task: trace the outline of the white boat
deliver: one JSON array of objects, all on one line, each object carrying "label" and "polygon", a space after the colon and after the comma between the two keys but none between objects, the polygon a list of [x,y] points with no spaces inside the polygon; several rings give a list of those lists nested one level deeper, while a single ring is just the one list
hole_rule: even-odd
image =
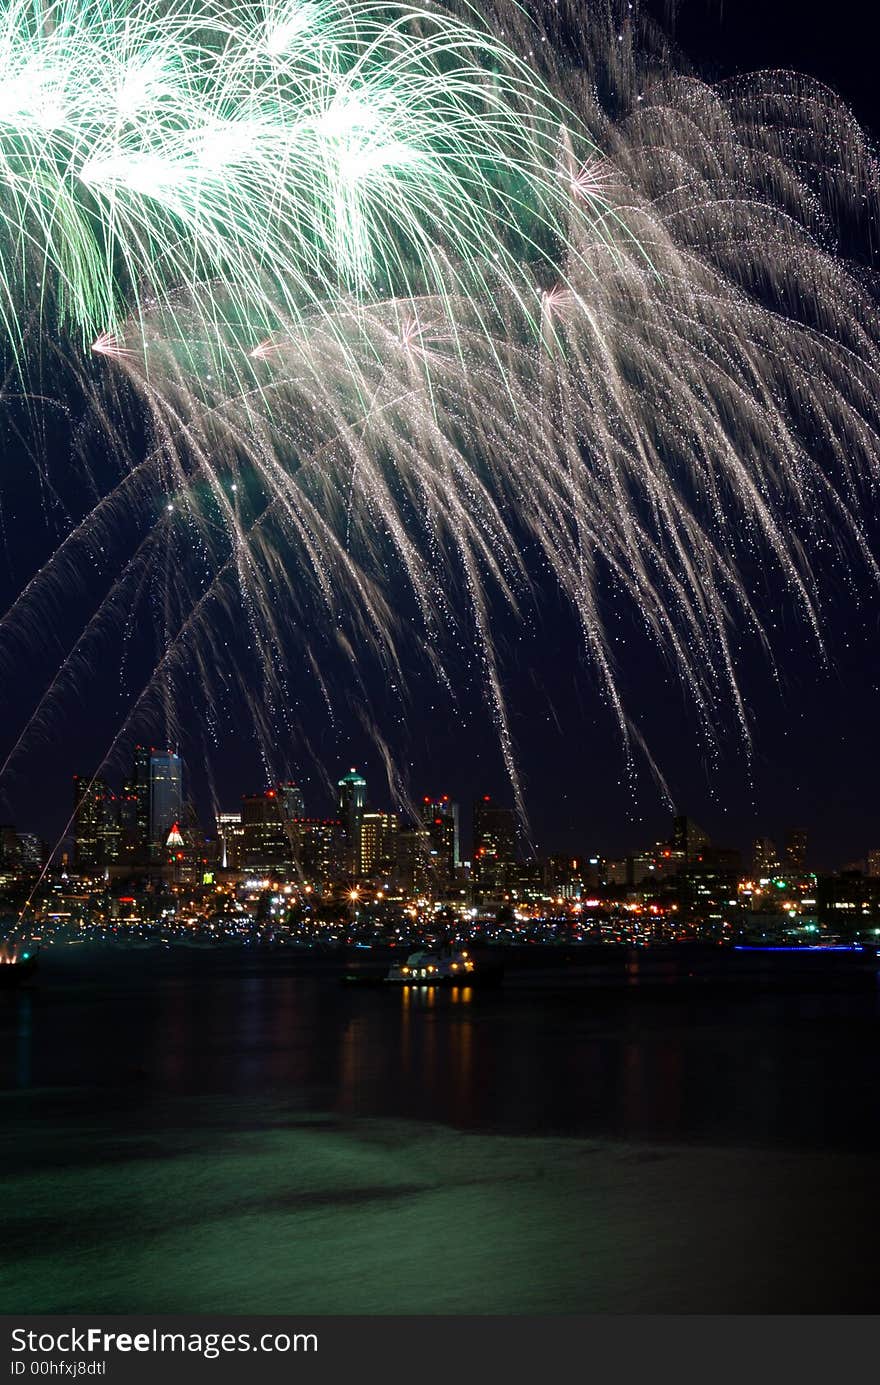
[{"label": "white boat", "polygon": [[445,984],[470,982],[476,979],[475,962],[466,951],[439,952],[420,950],[410,954],[404,963],[392,965],[384,981],[391,983],[416,985],[429,984]]}]

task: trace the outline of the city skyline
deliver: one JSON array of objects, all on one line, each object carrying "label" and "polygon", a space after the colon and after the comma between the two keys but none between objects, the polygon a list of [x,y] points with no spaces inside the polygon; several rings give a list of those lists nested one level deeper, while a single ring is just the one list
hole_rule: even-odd
[{"label": "city skyline", "polygon": [[[485,835],[493,843],[493,828],[480,827],[481,810],[497,813],[509,838],[500,855],[520,860],[564,854],[607,860],[637,859],[665,840],[665,828],[652,834],[634,825],[622,840],[580,838],[573,847],[569,843],[577,828],[573,825],[567,841],[546,840],[540,845],[523,829],[510,795],[477,794],[469,801],[450,793],[417,795],[391,802],[386,785],[377,788],[353,765],[339,779],[335,797],[318,796],[292,780],[277,780],[266,790],[244,789],[213,811],[201,814],[190,793],[187,765],[176,751],[134,746],[131,768],[112,781],[108,775],[73,775],[73,808],[64,834],[53,842],[41,837],[30,824],[0,819],[0,829],[39,845],[43,860],[50,851],[55,863],[71,852],[75,838],[83,838],[82,860],[86,862],[103,814],[111,813],[108,839],[116,843],[112,859],[120,858],[123,839],[160,854],[172,826],[211,842],[223,841],[224,829],[250,812],[262,819],[264,804],[283,799],[285,817],[338,825],[349,842],[345,868],[350,876],[365,874],[365,850],[368,864],[388,857],[387,836],[421,830],[431,842],[432,851],[447,860],[446,875],[461,863],[475,864]],[[755,832],[740,841],[700,828],[704,841],[736,852],[743,862],[760,859],[762,850],[782,862],[791,857],[791,840],[809,841],[809,850],[798,853],[801,865],[807,853],[812,868],[825,871],[865,868],[880,848],[867,831],[831,863],[811,832],[792,816],[774,826],[757,822]],[[660,821],[694,822],[671,810]],[[364,819],[368,829],[368,845],[361,846]]]},{"label": "city skyline", "polygon": [[[362,777],[351,770],[339,780],[339,815],[331,820],[301,816],[307,809],[298,786],[288,783],[242,799],[241,811],[218,814],[218,838],[206,840],[193,821],[173,824],[163,842],[140,830],[137,794],[119,800],[102,785],[90,784],[80,796],[72,854],[43,866],[31,840],[0,826],[0,912],[6,936],[51,947],[82,943],[116,946],[224,946],[293,949],[386,948],[429,942],[434,946],[623,945],[637,948],[689,944],[737,949],[824,950],[873,954],[880,938],[880,848],[831,875],[812,869],[806,833],[793,829],[782,844],[756,838],[749,855],[714,843],[694,819],[675,816],[662,839],[620,858],[525,855],[518,847],[515,812],[484,796],[473,805],[475,847],[471,861],[455,856],[456,803],[425,798],[416,826],[407,826],[394,812],[370,811]],[[357,787],[356,816],[350,816],[352,782]]]},{"label": "city skyline", "polygon": [[[827,868],[871,848],[880,838],[880,809],[874,811],[872,798],[863,806],[860,779],[855,773],[856,747],[850,744],[852,764],[836,755],[837,791],[801,784],[792,793],[790,781],[763,796],[766,808],[757,807],[746,783],[734,784],[728,805],[715,795],[695,793],[672,806],[659,795],[632,795],[612,760],[606,777],[588,781],[588,794],[578,795],[560,770],[559,780],[534,787],[526,778],[526,801],[532,838],[538,850],[583,851],[585,846],[610,854],[621,853],[636,840],[657,835],[675,806],[705,822],[715,838],[745,850],[757,836],[783,837],[790,827],[800,825],[808,830],[817,864]],[[408,797],[394,796],[383,765],[371,747],[361,746],[360,762],[370,783],[374,807],[405,811],[406,802],[417,805],[427,784],[430,792],[437,782],[453,801],[469,805],[488,789],[496,800],[513,803],[513,794],[494,753],[488,754],[493,773],[457,766],[439,776],[425,754],[425,773],[414,776]],[[62,781],[51,773],[60,758],[54,753],[17,793],[8,789],[0,804],[0,822],[13,822],[23,831],[32,831],[51,845],[62,839],[70,813]],[[209,780],[196,760],[190,790],[201,819],[208,823],[213,817],[213,800],[221,812],[237,806],[243,792],[252,791],[262,776],[246,769],[251,757],[240,754],[241,771],[224,769],[223,758]],[[316,773],[304,775],[277,774],[275,783],[293,779],[301,785],[317,816],[328,816],[333,810],[335,801],[333,772]],[[128,772],[122,754],[99,776],[121,787]],[[339,772],[357,762],[356,746],[337,757]],[[69,783],[83,770],[80,759],[72,758]],[[187,765],[194,766],[190,755],[182,754]],[[451,758],[447,753],[441,757],[446,766]]]}]

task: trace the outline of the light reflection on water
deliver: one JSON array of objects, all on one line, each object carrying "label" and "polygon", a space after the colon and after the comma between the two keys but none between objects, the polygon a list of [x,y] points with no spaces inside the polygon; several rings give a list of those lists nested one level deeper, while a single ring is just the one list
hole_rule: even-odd
[{"label": "light reflection on water", "polygon": [[348,990],[327,977],[285,974],[268,966],[206,968],[167,957],[158,966],[45,967],[39,987],[0,996],[0,1143],[5,1179],[7,1278],[0,1267],[0,1309],[58,1311],[467,1311],[859,1311],[842,1266],[856,1264],[869,1294],[875,1154],[880,1140],[880,1015],[871,989],[711,996],[555,989],[485,992],[470,986]]},{"label": "light reflection on water", "polygon": [[46,965],[39,986],[3,995],[0,1004],[0,1089],[77,1089],[82,1100],[147,1110],[158,1095],[265,1094],[290,1100],[298,1109],[440,1121],[467,1129],[675,1140],[873,1147],[880,1142],[880,1012],[874,988],[735,994],[633,993],[629,986],[612,995],[587,988],[481,991],[473,986],[346,989],[329,976],[285,974],[270,965],[214,968],[169,957],[151,966],[104,962],[94,976],[80,955],[75,966]]}]

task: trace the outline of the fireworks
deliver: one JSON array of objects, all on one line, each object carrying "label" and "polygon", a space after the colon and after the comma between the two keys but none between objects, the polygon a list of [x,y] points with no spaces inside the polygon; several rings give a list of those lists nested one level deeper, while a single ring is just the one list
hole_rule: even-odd
[{"label": "fireworks", "polygon": [[[424,292],[483,292],[499,279],[528,293],[528,266],[549,253],[542,245],[555,234],[564,193],[554,165],[560,115],[544,85],[503,43],[448,14],[359,0],[175,0],[3,0],[0,45],[0,217],[3,325],[18,350],[29,308],[36,307],[49,333],[68,326],[85,341],[105,339],[143,305],[157,303],[172,312],[176,293],[221,280],[239,317],[258,323],[334,310],[334,295],[344,290],[365,301]],[[601,189],[585,187],[587,222],[602,214]]]},{"label": "fireworks", "polygon": [[[518,10],[504,6],[479,29],[450,12],[338,3],[204,6],[49,5],[39,25],[30,6],[10,4],[1,54],[0,169],[4,231],[28,246],[23,259],[4,255],[4,322],[16,352],[27,354],[22,322],[37,302],[42,334],[66,321],[97,356],[107,395],[90,394],[94,427],[116,448],[132,397],[149,410],[150,436],[0,623],[8,641],[99,547],[107,584],[22,736],[84,678],[116,628],[128,642],[138,612],[159,610],[157,645],[142,680],[129,693],[117,732],[173,716],[182,679],[201,690],[209,726],[222,722],[231,677],[222,652],[231,626],[253,660],[241,678],[270,773],[279,724],[296,731],[297,681],[307,677],[333,702],[333,659],[350,687],[357,663],[377,658],[393,687],[405,682],[398,655],[415,628],[433,674],[445,677],[445,649],[465,645],[479,670],[514,782],[515,748],[508,730],[504,671],[491,636],[498,603],[522,611],[547,571],[570,600],[601,689],[628,743],[639,735],[619,692],[607,613],[628,601],[685,685],[708,739],[732,711],[749,737],[738,652],[748,638],[771,650],[754,570],[768,571],[820,645],[820,567],[828,553],[876,571],[861,520],[863,487],[877,478],[880,321],[871,287],[834,250],[842,227],[852,244],[874,207],[879,172],[862,134],[829,92],[781,73],[714,88],[671,69],[662,52],[639,46],[630,8],[596,4],[576,62],[565,66]],[[580,31],[560,4],[553,22]]]}]

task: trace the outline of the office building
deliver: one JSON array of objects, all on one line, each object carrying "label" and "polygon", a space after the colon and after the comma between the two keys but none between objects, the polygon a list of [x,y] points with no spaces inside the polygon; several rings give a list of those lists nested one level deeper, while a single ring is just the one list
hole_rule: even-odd
[{"label": "office building", "polygon": [[518,821],[514,810],[497,804],[486,794],[475,802],[473,810],[473,856],[472,869],[475,882],[483,889],[500,889],[505,888],[517,858]]},{"label": "office building", "polygon": [[775,843],[767,837],[757,837],[753,843],[752,858],[752,871],[756,879],[769,878],[778,872],[780,865],[778,852]]},{"label": "office building", "polygon": [[121,852],[121,830],[119,802],[103,779],[75,775],[73,781],[74,865],[80,873],[99,872],[116,863]]},{"label": "office building", "polygon": [[159,752],[155,751],[150,752],[149,765],[149,841],[151,848],[162,849],[166,843],[168,834],[174,824],[180,822],[183,816],[182,762],[178,754],[170,750]]},{"label": "office building", "polygon": [[421,827],[428,832],[428,853],[427,866],[430,880],[435,890],[448,889],[454,881],[456,869],[459,863],[459,821],[458,804],[450,801],[447,795],[438,799],[424,798],[420,808]]},{"label": "office building", "polygon": [[347,846],[346,834],[342,822],[335,819],[303,818],[293,820],[289,825],[289,829],[294,876],[300,884],[323,888],[339,881],[344,871]]},{"label": "office building", "polygon": [[17,835],[20,848],[20,859],[22,872],[26,874],[38,872],[42,869],[47,853],[45,845],[39,837],[31,833],[19,833]]},{"label": "office building", "polygon": [[290,781],[277,784],[277,793],[281,802],[283,819],[288,822],[306,817],[306,807],[303,793],[298,784]]},{"label": "office building", "polygon": [[18,834],[13,824],[0,824],[0,872],[7,874],[14,874],[20,870],[22,861],[22,849]]},{"label": "office building", "polygon": [[285,822],[283,800],[274,788],[262,793],[244,796],[242,800],[241,825],[242,868],[255,875],[285,878],[292,872],[293,854],[290,836]]},{"label": "office building", "polygon": [[410,898],[426,894],[428,885],[428,864],[430,848],[430,839],[428,831],[424,828],[399,830],[397,837],[397,858],[395,875],[398,887],[405,896]]},{"label": "office building", "polygon": [[345,870],[352,875],[361,874],[360,846],[361,836],[361,824],[366,805],[367,785],[365,778],[353,768],[338,781],[338,816],[345,830],[346,850]]},{"label": "office building", "polygon": [[150,750],[142,746],[135,746],[131,772],[123,788],[121,812],[123,841],[123,849],[126,856],[145,859],[150,838]]},{"label": "office building", "polygon": [[673,833],[671,843],[672,851],[687,863],[698,860],[702,852],[710,843],[709,835],[695,822],[686,816],[676,816],[673,822]]},{"label": "office building", "polygon": [[806,868],[808,839],[807,832],[802,829],[792,829],[787,833],[785,843],[785,866],[788,871],[795,874],[802,873]]},{"label": "office building", "polygon": [[237,812],[219,812],[216,816],[216,828],[219,851],[218,862],[221,869],[237,870],[243,867],[244,835],[242,821],[242,812]]},{"label": "office building", "polygon": [[380,812],[365,812],[361,818],[360,837],[360,873],[364,875],[390,873],[394,868],[397,857],[397,841],[399,829],[399,819],[397,814]]}]

